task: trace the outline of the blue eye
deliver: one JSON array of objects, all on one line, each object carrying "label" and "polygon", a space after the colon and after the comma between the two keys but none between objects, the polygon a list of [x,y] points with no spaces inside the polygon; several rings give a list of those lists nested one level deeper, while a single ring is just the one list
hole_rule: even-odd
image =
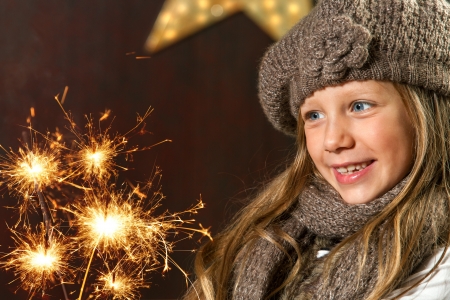
[{"label": "blue eye", "polygon": [[311,112],[307,114],[307,120],[315,121],[316,120],[320,119],[324,117],[324,115],[318,112]]},{"label": "blue eye", "polygon": [[371,103],[365,102],[355,102],[352,107],[352,110],[356,112],[360,112],[368,109],[372,107],[373,105]]}]

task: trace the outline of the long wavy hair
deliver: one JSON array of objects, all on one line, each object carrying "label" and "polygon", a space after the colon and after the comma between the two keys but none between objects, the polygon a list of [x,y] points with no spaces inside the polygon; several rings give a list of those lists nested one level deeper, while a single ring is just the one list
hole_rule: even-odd
[{"label": "long wavy hair", "polygon": [[[331,268],[335,257],[340,254],[340,250],[357,242],[361,250],[359,263],[360,272],[364,267],[364,262],[368,254],[369,241],[382,223],[386,236],[393,236],[390,249],[383,249],[381,240],[378,249],[379,261],[377,282],[368,299],[372,300],[379,299],[386,295],[400,285],[402,279],[409,275],[408,259],[420,242],[420,233],[426,230],[433,230],[435,239],[433,243],[446,248],[437,264],[428,275],[433,271],[444,257],[450,242],[450,98],[421,88],[393,83],[402,98],[415,131],[414,161],[407,184],[391,203],[385,207],[383,211],[372,219],[360,230],[340,243],[328,256],[324,267],[325,277]],[[202,246],[196,255],[195,266],[196,280],[183,299],[227,300],[233,287],[233,282],[237,260],[241,260],[250,255],[249,250],[257,239],[263,238],[273,243],[278,247],[283,248],[266,230],[270,227],[273,231],[274,226],[295,203],[308,182],[308,178],[317,172],[306,148],[306,141],[303,122],[298,118],[297,152],[291,165],[262,188],[260,192],[233,219],[230,225],[211,241]],[[302,254],[294,239],[278,229],[276,233],[280,239],[288,242],[296,251],[297,259],[293,261],[291,270],[284,283],[269,294],[268,298],[274,295],[295,278],[301,268]],[[427,229],[426,220],[430,218],[441,218],[442,227]],[[446,205],[444,210],[436,211],[433,201],[438,198],[444,199]]]}]

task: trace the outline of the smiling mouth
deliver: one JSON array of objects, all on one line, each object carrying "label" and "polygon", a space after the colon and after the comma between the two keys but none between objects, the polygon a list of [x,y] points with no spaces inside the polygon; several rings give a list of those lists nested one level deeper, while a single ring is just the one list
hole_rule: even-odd
[{"label": "smiling mouth", "polygon": [[373,159],[372,161],[369,161],[355,164],[351,164],[344,167],[343,166],[335,168],[338,173],[342,175],[350,175],[357,172],[364,170],[365,168],[373,163]]}]

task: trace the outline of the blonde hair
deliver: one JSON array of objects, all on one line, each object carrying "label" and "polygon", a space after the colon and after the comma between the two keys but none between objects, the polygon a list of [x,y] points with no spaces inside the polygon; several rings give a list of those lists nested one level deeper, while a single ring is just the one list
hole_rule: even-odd
[{"label": "blonde hair", "polygon": [[[450,169],[450,139],[446,139],[450,133],[450,97],[445,97],[420,88],[398,84],[394,84],[402,97],[415,131],[415,158],[408,183],[396,198],[376,217],[370,221],[359,231],[339,244],[330,254],[325,264],[325,277],[329,273],[336,257],[342,254],[343,249],[356,241],[361,247],[359,266],[361,272],[367,256],[369,240],[374,236],[377,229],[383,223],[384,236],[392,236],[391,245],[385,254],[381,240],[378,251],[379,259],[378,280],[368,299],[380,299],[394,289],[413,270],[407,269],[409,256],[414,254],[414,250],[420,241],[420,233],[426,230],[433,230],[435,239],[432,246],[444,246],[445,250],[438,263],[442,260],[450,242],[450,187],[449,183]],[[283,249],[280,243],[271,238],[266,230],[270,226],[281,239],[287,241],[295,250],[298,258],[292,265],[292,269],[283,284],[271,293],[268,297],[272,296],[292,281],[301,268],[302,254],[294,239],[274,226],[294,204],[307,183],[309,177],[317,172],[307,151],[303,123],[299,117],[297,144],[298,149],[293,163],[273,180],[245,207],[235,216],[231,224],[212,241],[204,245],[197,254],[195,264],[196,280],[184,299],[228,300],[234,272],[239,276],[240,270],[234,270],[237,259],[242,259],[251,254],[248,250],[258,238],[264,238]],[[429,217],[443,219],[441,228],[429,228]],[[446,205],[436,211],[436,206],[431,203],[439,197],[444,197]]]}]

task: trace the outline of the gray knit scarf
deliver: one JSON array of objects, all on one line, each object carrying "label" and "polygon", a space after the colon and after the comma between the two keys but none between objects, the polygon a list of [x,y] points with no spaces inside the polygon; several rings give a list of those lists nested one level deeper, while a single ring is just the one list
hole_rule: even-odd
[{"label": "gray knit scarf", "polygon": [[[317,252],[322,248],[332,248],[338,243],[356,232],[373,217],[380,212],[399,193],[406,183],[406,178],[391,190],[379,198],[367,204],[347,205],[330,185],[319,180],[314,180],[299,197],[298,204],[281,224],[279,228],[298,242],[302,256],[301,269],[295,280],[271,298],[278,299],[295,299],[299,300],[314,299],[332,299],[336,300],[365,299],[373,289],[377,281],[378,255],[378,239],[374,238],[369,243],[369,248],[367,260],[358,281],[358,246],[354,245],[346,248],[342,254],[334,258],[329,278],[323,278],[322,274],[324,258],[317,258]],[[296,258],[295,252],[287,242],[279,241],[286,252],[282,251],[272,243],[260,237],[247,252],[248,254],[235,268],[234,283],[230,290],[230,298],[234,300],[250,300],[263,299],[282,283],[293,266],[288,257]],[[413,252],[408,263],[410,272],[432,251],[432,247],[436,242],[436,234],[426,229],[421,235],[421,246]],[[277,236],[273,233],[273,239],[277,240]],[[378,236],[384,240],[389,240],[382,236]],[[390,247],[387,242],[386,248]]]}]

